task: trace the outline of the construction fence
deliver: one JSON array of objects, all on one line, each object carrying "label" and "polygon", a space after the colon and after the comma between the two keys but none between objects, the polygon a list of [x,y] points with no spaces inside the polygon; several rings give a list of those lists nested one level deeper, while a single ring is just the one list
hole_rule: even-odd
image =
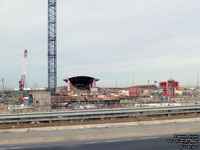
[{"label": "construction fence", "polygon": [[33,103],[31,104],[28,103],[28,100],[23,102],[22,104],[1,104],[0,107],[0,114],[11,113],[19,113],[40,112],[53,112],[58,111],[79,110],[90,110],[94,109],[121,108],[127,108],[148,107],[154,107],[173,106],[190,105],[194,104],[198,102],[198,99],[190,97],[179,97],[172,99],[163,100],[158,97],[156,98],[145,98],[140,97],[134,98],[128,97],[116,99],[112,98],[108,99],[97,99],[94,97],[90,99],[84,98],[86,97],[82,97],[76,98],[78,97],[62,96],[51,96],[50,93],[37,93],[37,92],[32,94],[33,96]]}]

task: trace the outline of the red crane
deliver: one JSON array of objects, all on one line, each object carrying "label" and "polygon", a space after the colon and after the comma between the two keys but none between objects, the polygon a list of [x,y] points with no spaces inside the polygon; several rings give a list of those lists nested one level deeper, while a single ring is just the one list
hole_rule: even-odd
[{"label": "red crane", "polygon": [[27,51],[25,48],[24,53],[23,62],[22,66],[21,79],[19,81],[19,87],[20,91],[23,91],[24,89],[25,81],[26,71],[27,57]]}]

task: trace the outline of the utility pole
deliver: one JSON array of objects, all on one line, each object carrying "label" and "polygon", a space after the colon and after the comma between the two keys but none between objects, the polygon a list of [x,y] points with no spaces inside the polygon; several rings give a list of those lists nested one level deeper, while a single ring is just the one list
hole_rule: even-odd
[{"label": "utility pole", "polygon": [[197,72],[197,97],[199,101],[199,69]]},{"label": "utility pole", "polygon": [[199,89],[199,71],[197,71],[197,89]]},{"label": "utility pole", "polygon": [[157,81],[153,81],[155,82],[155,87],[157,82]]},{"label": "utility pole", "polygon": [[80,91],[81,90],[77,89],[77,93],[78,105],[78,109],[80,109]]},{"label": "utility pole", "polygon": [[134,86],[134,76],[132,76],[132,86]]},{"label": "utility pole", "polygon": [[2,76],[2,89],[4,92],[4,78]]},{"label": "utility pole", "polygon": [[50,94],[56,96],[57,78],[57,34],[56,30],[57,30],[56,24],[57,16],[57,4],[56,0],[48,0],[48,91],[52,93]]}]

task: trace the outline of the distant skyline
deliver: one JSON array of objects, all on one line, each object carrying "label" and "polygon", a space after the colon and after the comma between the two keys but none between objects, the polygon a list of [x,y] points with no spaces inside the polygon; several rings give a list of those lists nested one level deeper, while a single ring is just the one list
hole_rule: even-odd
[{"label": "distant skyline", "polygon": [[[148,84],[148,79],[152,85],[156,79],[157,82],[169,80],[170,76],[170,72],[172,78],[180,82],[180,86],[197,86],[197,72],[200,68],[200,1],[198,0],[169,0],[165,1],[157,0],[63,0],[57,0],[57,40],[58,86],[67,85],[62,79],[80,75],[85,75],[94,77],[100,79],[96,86],[112,87],[116,87],[116,81],[118,87],[127,87],[133,85],[133,76],[135,85],[144,84]],[[20,78],[24,48],[28,50],[27,71],[26,82],[27,80],[27,87],[47,87],[47,0],[0,0],[0,16],[1,20],[0,27],[1,54],[0,65],[0,78],[4,77],[5,88],[14,88],[18,87],[18,82]],[[2,88],[2,82],[0,82],[0,88]]]}]

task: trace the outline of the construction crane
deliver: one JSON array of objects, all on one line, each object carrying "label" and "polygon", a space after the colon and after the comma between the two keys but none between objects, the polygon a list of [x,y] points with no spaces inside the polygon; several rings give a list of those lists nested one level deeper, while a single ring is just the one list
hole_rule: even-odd
[{"label": "construction crane", "polygon": [[57,22],[56,24],[57,16],[57,1],[55,0],[48,0],[48,91],[51,92],[51,95],[56,95],[57,79]]},{"label": "construction crane", "polygon": [[21,79],[19,81],[19,87],[20,91],[23,91],[24,89],[25,81],[26,71],[27,57],[27,51],[25,48],[24,53],[23,62],[22,66]]}]

